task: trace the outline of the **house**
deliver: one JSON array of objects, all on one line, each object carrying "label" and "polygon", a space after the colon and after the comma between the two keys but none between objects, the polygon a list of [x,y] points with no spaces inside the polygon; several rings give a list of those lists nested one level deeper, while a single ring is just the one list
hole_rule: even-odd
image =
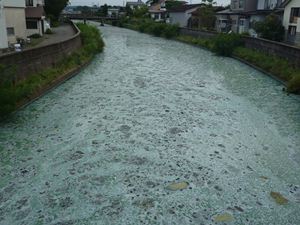
[{"label": "house", "polygon": [[26,33],[25,10],[25,1],[15,0],[0,0],[0,48],[6,48],[11,44],[17,43],[18,39],[25,39],[26,37]]},{"label": "house", "polygon": [[157,3],[153,4],[149,7],[149,13],[152,19],[156,21],[164,21],[166,17],[166,0],[159,0]]},{"label": "house", "polygon": [[141,0],[136,1],[138,2],[128,2],[127,1],[126,6],[131,8],[132,10],[136,8],[139,8],[145,5]]},{"label": "house", "polygon": [[39,34],[42,36],[46,30],[47,29],[46,25],[46,21],[45,14],[43,6],[44,6],[44,0],[26,0],[26,7],[25,11],[26,21],[26,35],[29,36],[33,34]]},{"label": "house", "polygon": [[298,0],[287,0],[281,5],[284,7],[283,26],[285,27],[286,35],[286,40],[287,42],[295,44],[300,45],[300,1]]},{"label": "house", "polygon": [[248,31],[250,24],[250,16],[246,13],[249,12],[256,11],[257,7],[257,4],[258,0],[231,0],[230,9],[228,9],[221,11],[216,14],[217,18],[216,26],[216,30],[220,32],[227,32],[231,30],[232,31],[236,33],[241,33],[248,32]]},{"label": "house", "polygon": [[173,24],[177,24],[181,27],[189,27],[189,23],[191,23],[190,17],[191,19],[191,13],[197,10],[202,4],[184,4],[170,9],[169,11],[168,9],[169,19],[169,23]]},{"label": "house", "polygon": [[281,19],[283,14],[283,10],[281,7],[282,0],[231,0],[230,9],[228,9],[221,11],[216,14],[217,16],[216,29],[220,32],[227,32],[232,31],[236,33],[242,33],[246,32],[255,33],[253,26],[255,22],[262,21],[266,18],[266,16],[272,13],[276,13]]}]

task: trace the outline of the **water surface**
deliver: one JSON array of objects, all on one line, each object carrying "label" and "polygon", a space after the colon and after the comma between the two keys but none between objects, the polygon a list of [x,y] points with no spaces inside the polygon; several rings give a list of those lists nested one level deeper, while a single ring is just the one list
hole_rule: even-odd
[{"label": "water surface", "polygon": [[[121,28],[104,27],[102,31],[106,44],[105,52],[96,57],[93,63],[73,78],[17,113],[0,127],[0,225],[31,224],[69,225],[74,224],[118,224],[122,225],[147,224],[180,225],[184,224],[289,225],[300,225],[300,97],[285,95],[280,84],[259,72],[232,59],[217,57],[207,51],[177,42],[154,37]],[[280,206],[271,196],[270,192],[279,192],[289,203]],[[171,183],[189,184],[186,189],[172,191],[167,188]]]}]

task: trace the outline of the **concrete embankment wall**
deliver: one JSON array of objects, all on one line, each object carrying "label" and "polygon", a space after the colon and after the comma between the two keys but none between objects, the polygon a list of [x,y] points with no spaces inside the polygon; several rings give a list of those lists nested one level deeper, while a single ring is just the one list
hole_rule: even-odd
[{"label": "concrete embankment wall", "polygon": [[[247,37],[243,37],[244,42],[246,47],[250,49],[253,49],[261,51],[265,53],[278,56],[284,58],[288,59],[291,63],[296,65],[296,66],[300,67],[300,48],[285,44],[264,39],[258,38]],[[180,34],[185,35],[187,35],[200,38],[211,38],[216,36],[218,34],[215,32],[209,32],[193,30],[185,28],[181,28],[180,30]]]},{"label": "concrete embankment wall", "polygon": [[4,65],[8,69],[15,66],[16,72],[16,77],[14,78],[16,82],[22,80],[26,78],[30,75],[50,67],[54,65],[60,61],[65,57],[70,55],[81,47],[82,47],[82,41],[80,35],[80,31],[72,22],[72,26],[75,32],[75,35],[66,40],[62,41],[58,43],[51,44],[44,46],[25,50],[21,52],[16,52],[0,56],[0,64]]}]

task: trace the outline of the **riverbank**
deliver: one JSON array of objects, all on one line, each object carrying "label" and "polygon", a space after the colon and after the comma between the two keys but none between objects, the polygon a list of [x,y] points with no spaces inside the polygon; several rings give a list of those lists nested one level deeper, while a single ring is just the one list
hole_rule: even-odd
[{"label": "riverbank", "polygon": [[232,34],[220,34],[213,38],[206,38],[194,37],[180,34],[179,28],[173,25],[152,22],[148,20],[143,21],[139,20],[124,20],[126,21],[121,21],[117,24],[118,26],[161,37],[170,38],[189,44],[204,48],[217,53],[222,56],[232,57],[239,60],[244,63],[255,68],[277,80],[286,86],[286,90],[290,93],[300,94],[300,68],[291,63],[286,59],[278,56],[266,54],[260,51],[247,48],[243,45],[241,36]]},{"label": "riverbank", "polygon": [[76,74],[79,70],[89,63],[95,55],[103,50],[104,44],[99,31],[96,27],[83,24],[77,24],[80,31],[80,35],[82,43],[82,47],[70,55],[62,59],[51,67],[30,75],[22,81],[15,82],[14,77],[16,77],[16,69],[12,67],[10,70],[5,69],[4,66],[0,66],[0,71],[3,75],[1,80],[0,89],[0,118],[2,118],[19,108],[27,104],[45,93],[50,89]]}]

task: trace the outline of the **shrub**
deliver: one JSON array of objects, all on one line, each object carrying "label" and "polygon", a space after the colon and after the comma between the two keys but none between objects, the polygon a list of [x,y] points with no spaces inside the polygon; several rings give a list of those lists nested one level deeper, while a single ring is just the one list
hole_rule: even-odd
[{"label": "shrub", "polygon": [[52,67],[31,75],[26,79],[15,84],[14,78],[16,71],[14,67],[9,67],[0,65],[0,72],[1,76],[0,85],[0,118],[3,117],[11,112],[16,109],[17,104],[23,100],[31,96],[49,84],[55,79],[88,60],[94,55],[99,52],[103,51],[104,43],[98,29],[95,27],[83,24],[78,24],[78,26],[81,31],[81,35],[83,43],[83,48],[74,53],[70,56],[63,59],[58,63]]},{"label": "shrub", "polygon": [[218,55],[225,56],[231,56],[235,48],[242,45],[243,42],[242,41],[240,37],[240,35],[232,33],[233,34],[218,34],[216,38],[214,38],[214,45],[213,49]]},{"label": "shrub", "polygon": [[42,37],[40,34],[36,33],[31,35],[30,34],[29,38],[37,39]]},{"label": "shrub", "polygon": [[52,30],[48,28],[45,32],[45,34],[53,34],[53,31]]},{"label": "shrub", "polygon": [[299,73],[294,75],[292,79],[288,82],[287,89],[288,92],[295,93],[300,93],[300,71]]}]

